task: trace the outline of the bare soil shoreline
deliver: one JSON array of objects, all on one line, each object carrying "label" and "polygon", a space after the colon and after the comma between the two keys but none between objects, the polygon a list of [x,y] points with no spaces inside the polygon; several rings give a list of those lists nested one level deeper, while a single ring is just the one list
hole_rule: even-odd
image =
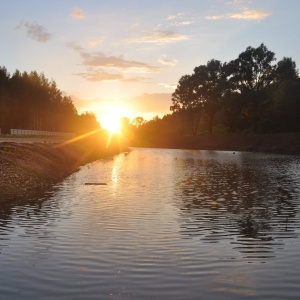
[{"label": "bare soil shoreline", "polygon": [[84,141],[76,142],[68,144],[59,143],[53,141],[46,143],[34,138],[31,141],[23,139],[18,139],[13,142],[6,142],[2,140],[0,143],[0,203],[9,202],[17,204],[23,203],[27,199],[48,190],[54,184],[61,181],[62,179],[78,170],[80,166],[103,157],[111,156],[121,151],[116,145],[107,148],[105,143],[98,143],[94,138]]}]

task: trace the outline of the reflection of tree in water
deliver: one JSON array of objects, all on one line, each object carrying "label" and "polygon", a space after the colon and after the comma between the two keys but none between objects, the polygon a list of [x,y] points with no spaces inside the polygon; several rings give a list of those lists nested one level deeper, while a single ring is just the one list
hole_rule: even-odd
[{"label": "reflection of tree in water", "polygon": [[254,160],[239,162],[235,161],[227,162],[216,160],[201,160],[187,159],[180,162],[179,168],[184,170],[184,179],[177,185],[177,194],[182,200],[180,209],[182,215],[181,233],[186,237],[200,236],[202,240],[209,242],[218,242],[229,239],[234,246],[249,257],[264,258],[274,250],[274,245],[283,245],[283,239],[296,237],[295,228],[299,222],[297,212],[300,201],[299,197],[300,191],[296,174],[290,174],[289,163],[276,160],[276,156],[271,156],[269,160]]}]

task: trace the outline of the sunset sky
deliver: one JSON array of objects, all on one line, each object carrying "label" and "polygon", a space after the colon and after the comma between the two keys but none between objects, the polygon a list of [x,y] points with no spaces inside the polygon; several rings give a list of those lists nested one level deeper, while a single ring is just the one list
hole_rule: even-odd
[{"label": "sunset sky", "polygon": [[284,57],[292,57],[300,67],[300,41],[299,37],[300,23],[300,0],[152,0],[93,0],[62,1],[22,0],[1,1],[0,18],[0,31],[1,45],[0,66],[5,66],[11,74],[16,70],[44,72],[46,77],[55,80],[60,90],[71,96],[79,112],[90,110],[95,112],[100,123],[105,122],[105,117],[113,109],[120,115],[132,119],[139,116],[149,119],[169,113],[172,92],[181,76],[192,73],[194,68],[213,58],[224,62],[235,58],[248,46],[257,47],[262,43],[275,53],[278,60]]}]

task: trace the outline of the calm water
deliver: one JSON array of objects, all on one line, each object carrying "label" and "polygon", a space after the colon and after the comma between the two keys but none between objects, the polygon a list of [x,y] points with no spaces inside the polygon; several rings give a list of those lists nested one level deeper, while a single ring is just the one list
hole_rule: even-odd
[{"label": "calm water", "polygon": [[[42,199],[22,206],[0,211],[0,299],[300,299],[300,157],[233,152],[147,149],[134,149],[131,153],[118,155],[112,159],[102,160],[87,165],[58,185]],[[107,185],[84,185],[97,182]]]}]

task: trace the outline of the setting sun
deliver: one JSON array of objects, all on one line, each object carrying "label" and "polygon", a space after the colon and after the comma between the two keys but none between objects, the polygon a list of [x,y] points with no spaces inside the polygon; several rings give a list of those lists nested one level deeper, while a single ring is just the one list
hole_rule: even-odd
[{"label": "setting sun", "polygon": [[100,123],[102,127],[110,132],[111,134],[116,133],[120,131],[120,122],[122,118],[123,116],[124,118],[124,113],[123,109],[117,106],[107,106],[105,109],[105,114],[102,116],[101,117]]}]

